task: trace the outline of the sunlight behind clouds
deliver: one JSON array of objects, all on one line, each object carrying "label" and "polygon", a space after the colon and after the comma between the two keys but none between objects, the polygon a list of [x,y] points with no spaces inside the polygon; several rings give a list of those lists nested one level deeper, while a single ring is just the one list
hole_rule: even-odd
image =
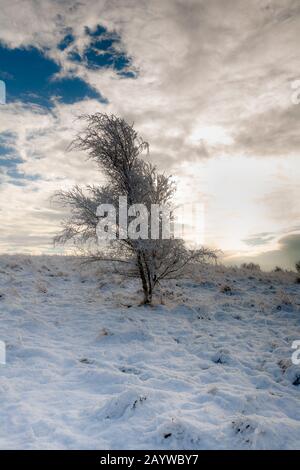
[{"label": "sunlight behind clouds", "polygon": [[[272,250],[278,246],[277,239],[288,227],[292,232],[296,224],[300,198],[299,169],[296,156],[287,157],[284,161],[280,157],[265,159],[243,156],[238,158],[226,156],[214,157],[194,164],[183,163],[178,167],[178,172],[181,176],[179,183],[180,187],[178,194],[179,200],[186,200],[192,193],[194,201],[202,201],[205,205],[205,244],[213,244],[226,252],[255,256],[266,250]],[[260,232],[275,233],[275,236],[268,240],[262,245],[252,246],[244,242],[250,233],[255,234]],[[282,190],[286,194],[286,188],[290,188],[282,204],[280,195]]]},{"label": "sunlight behind clouds", "polygon": [[233,139],[232,138],[225,129],[220,126],[204,126],[200,127],[195,127],[188,139],[194,144],[197,145],[201,140],[208,144],[213,146],[217,144],[222,145],[229,145],[233,143]]}]

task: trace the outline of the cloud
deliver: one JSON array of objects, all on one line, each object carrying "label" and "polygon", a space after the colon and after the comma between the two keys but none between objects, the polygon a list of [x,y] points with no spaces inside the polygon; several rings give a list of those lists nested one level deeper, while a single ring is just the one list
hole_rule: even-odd
[{"label": "cloud", "polygon": [[[14,175],[5,170],[1,176],[2,190],[11,203],[1,203],[8,228],[14,225],[13,206],[22,202],[21,193],[29,194],[26,208],[23,204],[22,235],[16,247],[21,250],[21,240],[39,233],[40,215],[30,209],[35,200],[41,209],[48,209],[47,197],[51,189],[78,183],[101,181],[101,176],[81,152],[66,153],[66,149],[78,129],[76,118],[80,113],[98,111],[118,114],[132,122],[150,144],[150,158],[166,171],[178,177],[186,189],[185,193],[205,199],[209,210],[207,241],[235,250],[262,247],[269,249],[274,241],[265,237],[254,239],[252,233],[283,231],[299,222],[298,148],[299,142],[298,126],[300,107],[291,103],[291,84],[300,69],[298,49],[300,10],[298,1],[242,0],[184,0],[124,0],[120,2],[100,0],[94,1],[22,0],[22,9],[18,0],[10,0],[1,3],[0,40],[3,47],[14,49],[38,50],[45,60],[55,64],[54,79],[59,80],[76,78],[107,99],[106,103],[80,92],[76,102],[62,102],[51,88],[51,109],[29,99],[26,104],[22,96],[0,109],[0,132],[13,133]],[[49,214],[42,223],[52,231],[58,220]],[[38,242],[32,237],[29,245],[35,248]]]},{"label": "cloud", "polygon": [[300,116],[300,107],[291,103],[288,107],[284,108],[278,107],[274,107],[263,112],[255,114],[255,120],[251,117],[241,122],[236,132],[235,139],[236,152],[239,151],[249,155],[269,156],[273,157],[277,155],[283,157],[287,154],[291,154],[298,155],[300,144],[300,136],[298,123]]},{"label": "cloud", "polygon": [[225,258],[225,262],[229,264],[240,264],[243,262],[253,262],[258,263],[265,269],[273,269],[275,265],[286,269],[290,269],[295,270],[295,264],[300,258],[300,233],[292,233],[294,234],[289,234],[281,238],[279,238],[276,249],[260,253],[259,255],[255,256],[251,255],[245,256],[234,256]]},{"label": "cloud", "polygon": [[259,246],[268,244],[270,241],[274,240],[275,237],[274,234],[267,233],[263,233],[261,234],[257,234],[253,236],[243,240],[243,242],[250,246]]}]

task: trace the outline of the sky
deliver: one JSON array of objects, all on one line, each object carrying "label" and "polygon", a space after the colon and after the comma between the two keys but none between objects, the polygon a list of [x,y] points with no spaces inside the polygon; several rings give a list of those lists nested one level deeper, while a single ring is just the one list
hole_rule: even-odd
[{"label": "sky", "polygon": [[276,265],[291,269],[300,255],[300,128],[300,0],[290,0],[102,0],[0,0],[0,78],[6,85],[6,104],[0,104],[0,252],[55,253],[52,239],[59,229],[63,212],[51,202],[52,192],[79,184],[103,183],[103,177],[82,152],[66,150],[82,124],[76,119],[80,114],[98,112],[113,113],[134,123],[136,129],[150,145],[150,159],[163,171],[174,176],[178,186],[177,197],[179,202],[204,204],[204,244],[222,250],[225,262],[232,264],[253,260],[269,270]]}]

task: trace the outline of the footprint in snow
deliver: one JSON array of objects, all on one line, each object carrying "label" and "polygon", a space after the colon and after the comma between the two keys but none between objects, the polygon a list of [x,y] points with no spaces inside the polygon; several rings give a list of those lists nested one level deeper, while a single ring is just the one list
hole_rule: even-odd
[{"label": "footprint in snow", "polygon": [[81,363],[86,364],[91,365],[89,364],[94,364],[94,361],[87,358],[83,358],[78,361]]}]

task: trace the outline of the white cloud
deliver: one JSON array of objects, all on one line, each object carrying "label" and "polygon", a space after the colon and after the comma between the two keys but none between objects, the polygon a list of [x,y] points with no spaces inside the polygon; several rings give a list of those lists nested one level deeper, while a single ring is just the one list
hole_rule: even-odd
[{"label": "white cloud", "polygon": [[[242,240],[257,232],[260,225],[273,230],[276,223],[283,230],[299,221],[299,187],[293,174],[297,163],[299,108],[292,104],[290,82],[299,78],[300,58],[298,53],[300,16],[299,2],[291,0],[285,2],[273,1],[214,0],[210,1],[143,0],[101,1],[23,1],[9,0],[1,3],[0,39],[10,47],[38,47],[62,66],[62,74],[75,73],[97,89],[110,103],[106,105],[90,100],[72,105],[56,104],[51,113],[46,114],[39,108],[18,103],[1,108],[0,131],[12,130],[17,134],[16,149],[24,161],[17,168],[27,175],[40,175],[39,183],[25,180],[26,191],[34,190],[36,199],[44,209],[49,188],[77,182],[85,183],[97,178],[94,167],[75,152],[67,155],[66,148],[79,126],[73,118],[80,112],[102,110],[115,113],[135,122],[137,128],[151,144],[152,158],[163,168],[180,177],[183,187],[195,188],[206,201],[210,202],[210,220],[208,239],[226,249],[243,249]],[[75,38],[74,46],[81,53],[89,40],[84,32],[85,25],[93,28],[99,23],[120,34],[122,46],[139,72],[137,79],[120,78],[111,69],[93,70],[69,61],[65,51],[59,51],[56,46],[71,27]],[[288,217],[283,206],[275,203],[278,220],[266,223],[266,212],[270,207],[270,200],[288,194],[292,186],[293,208]],[[25,189],[11,185],[8,177],[5,181],[5,193],[13,202]],[[284,157],[287,167],[274,175],[273,170]],[[27,223],[25,217],[22,234],[25,240]],[[30,219],[36,217],[29,202]],[[279,221],[281,212],[285,212],[284,223]],[[9,226],[10,215],[10,205],[6,215]],[[38,223],[33,232],[39,235]],[[247,153],[257,160],[248,160]]]}]

